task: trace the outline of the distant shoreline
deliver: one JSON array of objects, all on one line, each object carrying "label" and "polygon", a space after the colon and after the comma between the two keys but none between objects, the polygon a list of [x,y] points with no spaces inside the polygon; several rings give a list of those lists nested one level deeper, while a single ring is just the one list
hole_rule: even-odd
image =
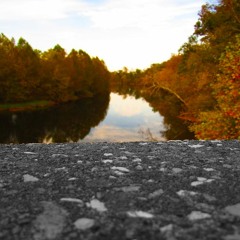
[{"label": "distant shoreline", "polygon": [[43,100],[39,101],[24,102],[16,103],[12,103],[0,104],[0,112],[7,111],[14,112],[21,111],[32,110],[36,110],[42,108],[50,107],[54,105],[56,105],[56,103],[52,101],[48,101]]}]

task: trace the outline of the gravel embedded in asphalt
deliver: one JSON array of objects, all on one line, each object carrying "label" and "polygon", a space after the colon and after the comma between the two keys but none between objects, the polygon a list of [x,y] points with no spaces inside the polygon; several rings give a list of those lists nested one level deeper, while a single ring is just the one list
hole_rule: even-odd
[{"label": "gravel embedded in asphalt", "polygon": [[117,240],[122,239],[141,239],[154,240],[158,239],[175,240],[215,239],[232,240],[240,239],[240,141],[188,141],[115,143],[102,142],[97,143],[37,144],[20,144],[0,145],[0,239],[42,240],[49,239],[82,239],[86,240],[103,239]]}]

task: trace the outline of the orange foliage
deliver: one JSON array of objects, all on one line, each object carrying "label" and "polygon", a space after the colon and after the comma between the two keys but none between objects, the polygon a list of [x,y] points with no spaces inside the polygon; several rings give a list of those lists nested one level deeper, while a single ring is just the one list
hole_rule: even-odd
[{"label": "orange foliage", "polygon": [[221,56],[219,67],[219,73],[213,86],[215,97],[217,101],[217,105],[213,111],[206,112],[202,112],[199,116],[199,120],[198,124],[192,126],[192,130],[195,130],[196,136],[200,139],[240,139],[240,74],[240,35],[237,35],[235,43],[231,43],[226,49],[226,53]]}]

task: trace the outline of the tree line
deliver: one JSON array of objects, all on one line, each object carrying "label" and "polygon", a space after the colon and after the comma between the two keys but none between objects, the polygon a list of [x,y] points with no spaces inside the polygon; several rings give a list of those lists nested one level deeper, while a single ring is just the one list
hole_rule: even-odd
[{"label": "tree line", "polygon": [[90,97],[103,92],[109,91],[109,80],[110,74],[104,62],[97,57],[90,57],[87,53],[82,50],[77,51],[74,48],[68,55],[60,45],[56,45],[55,47],[44,52],[33,49],[25,39],[20,38],[16,44],[15,39],[9,39],[2,33],[0,36],[0,103],[13,103],[37,100],[47,100],[55,102],[62,102],[73,101],[85,97]]},{"label": "tree line", "polygon": [[161,89],[165,89],[175,95],[185,105],[182,112],[179,117],[186,120],[190,123],[190,130],[194,132],[196,137],[200,139],[240,139],[240,4],[239,0],[219,0],[217,4],[211,4],[207,3],[203,5],[199,14],[199,18],[195,25],[193,34],[189,37],[188,41],[181,46],[178,54],[174,55],[167,61],[162,63],[152,64],[151,67],[145,70],[138,70],[129,72],[126,68],[122,70],[112,73],[111,80],[111,84],[112,88],[123,85],[139,89],[143,93],[153,94]]}]

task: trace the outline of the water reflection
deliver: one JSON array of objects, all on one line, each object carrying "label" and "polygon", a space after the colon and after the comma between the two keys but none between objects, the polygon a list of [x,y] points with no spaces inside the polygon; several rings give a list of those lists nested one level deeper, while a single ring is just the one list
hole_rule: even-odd
[{"label": "water reflection", "polygon": [[[161,135],[163,139],[170,140],[176,140],[193,139],[195,138],[193,133],[189,131],[188,127],[188,123],[179,118],[180,113],[183,111],[185,106],[172,94],[166,91],[161,90],[156,93],[149,92],[148,88],[130,87],[127,85],[120,85],[115,87],[114,91],[124,96],[133,96],[137,99],[143,99],[148,102],[152,110],[153,111],[159,113],[159,115],[164,117],[162,123],[164,127],[159,130]],[[145,130],[145,136],[146,134],[148,139],[150,134],[151,135],[147,129],[147,133]]]},{"label": "water reflection", "polygon": [[154,140],[166,140],[162,136],[161,132],[166,130],[163,124],[163,117],[159,113],[151,111],[153,110],[146,101],[142,99],[136,99],[132,96],[121,96],[117,94],[111,93],[111,100],[109,108],[108,113],[105,120],[101,124],[95,128],[91,130],[90,134],[83,141],[112,141],[110,142],[119,141],[131,141]]},{"label": "water reflection", "polygon": [[160,133],[167,139],[172,140],[176,140],[193,139],[195,138],[193,133],[189,131],[187,122],[186,122],[178,117],[185,107],[174,95],[167,92],[164,90],[157,94],[150,94],[152,95],[142,93],[143,96],[146,101],[148,101],[153,110],[159,112],[163,117],[164,115],[164,121],[163,123],[165,127],[165,130]]},{"label": "water reflection", "polygon": [[109,93],[89,99],[84,99],[80,101],[71,103],[64,104],[44,110],[20,112],[14,113],[5,112],[0,113],[0,143],[5,143],[52,142],[74,142],[83,141],[87,142],[102,141],[118,141],[122,142],[131,141],[140,141],[147,140],[154,141],[176,139],[191,139],[195,136],[188,131],[187,125],[178,117],[183,106],[179,102],[174,96],[165,92],[162,92],[155,95],[149,94],[143,91],[135,91],[131,89],[131,97],[126,89],[118,92],[122,94],[111,93],[111,103]]},{"label": "water reflection", "polygon": [[96,126],[105,118],[110,100],[109,93],[104,95],[100,95],[90,99],[84,99],[80,101],[65,104],[55,107],[43,110],[11,113],[0,113],[0,143],[14,143],[43,142],[75,142],[85,137],[89,133],[91,128]]}]

